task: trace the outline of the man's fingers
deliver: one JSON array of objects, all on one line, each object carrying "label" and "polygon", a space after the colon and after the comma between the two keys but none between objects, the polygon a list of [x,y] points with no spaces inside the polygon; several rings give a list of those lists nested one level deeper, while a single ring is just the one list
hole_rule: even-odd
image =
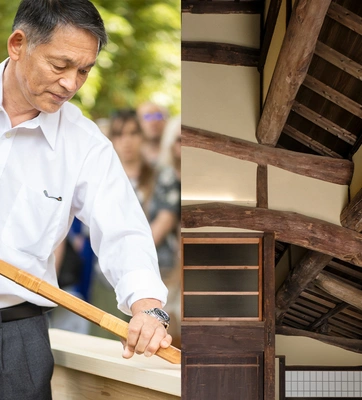
[{"label": "man's fingers", "polygon": [[147,357],[154,355],[160,347],[165,348],[169,347],[172,341],[172,337],[167,332],[162,324],[156,319],[145,314],[143,315],[139,315],[138,318],[133,318],[130,322],[128,330],[128,338],[124,347],[123,358],[131,358],[134,353],[139,354],[143,354]]}]

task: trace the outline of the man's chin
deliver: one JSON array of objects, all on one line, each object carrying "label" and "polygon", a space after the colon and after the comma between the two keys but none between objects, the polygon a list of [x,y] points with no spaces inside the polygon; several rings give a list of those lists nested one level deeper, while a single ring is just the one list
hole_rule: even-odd
[{"label": "man's chin", "polygon": [[56,113],[61,107],[64,103],[58,104],[58,103],[56,104],[52,104],[42,105],[42,106],[37,108],[40,112],[52,114],[50,113]]}]

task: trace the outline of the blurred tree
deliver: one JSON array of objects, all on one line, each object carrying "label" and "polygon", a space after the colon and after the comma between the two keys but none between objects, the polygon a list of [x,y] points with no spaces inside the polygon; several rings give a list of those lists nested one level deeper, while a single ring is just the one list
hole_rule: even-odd
[{"label": "blurred tree", "polygon": [[[136,107],[140,102],[151,99],[169,108],[172,114],[180,113],[181,83],[180,68],[181,60],[180,56],[181,26],[180,0],[93,0],[104,20],[109,37],[109,42],[106,48],[99,55],[97,64],[92,70],[86,83],[72,101],[80,107],[84,113],[94,119],[108,117],[112,110],[122,107]],[[11,31],[12,23],[19,1],[11,2],[7,0],[0,0],[0,55],[2,60],[7,57],[6,41]]]}]

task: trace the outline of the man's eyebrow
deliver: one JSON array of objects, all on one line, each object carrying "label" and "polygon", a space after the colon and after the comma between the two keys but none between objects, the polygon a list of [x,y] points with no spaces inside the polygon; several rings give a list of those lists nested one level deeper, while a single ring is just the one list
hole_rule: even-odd
[{"label": "man's eyebrow", "polygon": [[[52,60],[57,61],[65,62],[70,65],[73,66],[77,66],[77,64],[74,60],[67,57],[63,57],[62,56],[58,57],[50,57]],[[90,68],[94,66],[96,62],[95,61],[85,66],[81,66],[78,68]]]}]

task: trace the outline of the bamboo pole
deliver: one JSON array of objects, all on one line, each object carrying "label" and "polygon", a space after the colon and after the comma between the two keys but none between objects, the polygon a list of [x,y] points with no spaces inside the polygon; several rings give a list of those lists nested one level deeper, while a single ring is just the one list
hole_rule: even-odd
[{"label": "bamboo pole", "polygon": [[[62,290],[12,265],[0,260],[0,275],[1,275],[35,293],[61,306],[96,324],[114,334],[124,339],[127,339],[128,329],[128,323]],[[181,364],[181,351],[175,347],[171,346],[165,349],[161,348],[156,352],[156,355],[174,364]]]}]

